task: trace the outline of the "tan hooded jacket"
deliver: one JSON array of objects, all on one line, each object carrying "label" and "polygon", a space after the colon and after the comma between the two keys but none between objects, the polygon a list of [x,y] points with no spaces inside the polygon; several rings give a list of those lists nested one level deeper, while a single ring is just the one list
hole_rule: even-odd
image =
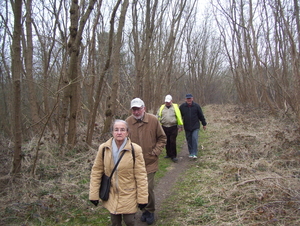
[{"label": "tan hooded jacket", "polygon": [[142,149],[145,161],[147,173],[152,173],[158,171],[158,157],[164,148],[166,144],[167,139],[164,131],[161,126],[161,125],[156,116],[145,112],[144,117],[140,123],[132,116],[128,117],[126,121],[129,127],[129,136],[132,142],[136,143],[142,147]]},{"label": "tan hooded jacket", "polygon": [[[147,175],[141,147],[133,142],[135,161],[134,163],[132,152],[131,143],[129,137],[128,140],[120,155],[125,151],[125,153],[112,177],[110,193],[108,201],[103,201],[103,205],[110,213],[117,214],[126,214],[137,213],[137,204],[144,204],[148,203],[148,188]],[[90,180],[90,185],[89,200],[99,200],[99,191],[101,180],[103,173],[110,176],[115,164],[114,163],[112,155],[112,138],[100,145],[91,173]],[[104,162],[102,158],[102,154],[104,148]]]}]

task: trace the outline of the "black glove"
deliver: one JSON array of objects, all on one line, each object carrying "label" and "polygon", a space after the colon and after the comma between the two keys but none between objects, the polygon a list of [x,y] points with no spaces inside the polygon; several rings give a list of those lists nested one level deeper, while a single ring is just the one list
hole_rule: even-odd
[{"label": "black glove", "polygon": [[96,207],[99,203],[99,201],[97,200],[90,200]]},{"label": "black glove", "polygon": [[148,204],[138,204],[138,208],[141,210],[145,208],[147,205]]}]

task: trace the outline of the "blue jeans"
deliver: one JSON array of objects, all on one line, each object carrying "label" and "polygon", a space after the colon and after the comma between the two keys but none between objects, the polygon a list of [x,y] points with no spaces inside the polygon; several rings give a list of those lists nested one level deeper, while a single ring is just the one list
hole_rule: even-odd
[{"label": "blue jeans", "polygon": [[197,157],[198,151],[198,141],[199,129],[195,129],[197,130],[189,131],[185,131],[186,138],[188,145],[189,154],[192,155],[196,155]]}]

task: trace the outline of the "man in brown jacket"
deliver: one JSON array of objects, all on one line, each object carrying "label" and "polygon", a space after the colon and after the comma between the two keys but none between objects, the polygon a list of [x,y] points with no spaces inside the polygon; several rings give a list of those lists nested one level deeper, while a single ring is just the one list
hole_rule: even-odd
[{"label": "man in brown jacket", "polygon": [[165,134],[156,116],[145,112],[145,104],[140,98],[136,98],[131,101],[131,107],[132,115],[127,118],[126,121],[129,127],[129,136],[132,142],[136,143],[142,147],[142,149],[146,167],[148,182],[148,204],[145,208],[143,213],[141,217],[141,221],[146,222],[148,225],[153,224],[154,220],[155,203],[154,188],[154,177],[155,173],[158,169],[158,157],[162,151],[166,144],[167,139]]}]

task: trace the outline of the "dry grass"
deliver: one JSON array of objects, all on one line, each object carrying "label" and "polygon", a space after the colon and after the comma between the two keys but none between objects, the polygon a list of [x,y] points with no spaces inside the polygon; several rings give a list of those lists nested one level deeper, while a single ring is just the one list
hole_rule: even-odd
[{"label": "dry grass", "polygon": [[[88,202],[89,180],[90,171],[96,154],[96,150],[77,147],[78,148],[68,152],[62,157],[61,154],[63,150],[58,148],[54,141],[44,141],[39,152],[39,157],[35,177],[30,177],[30,172],[32,168],[35,151],[33,148],[35,144],[34,139],[23,147],[23,152],[22,173],[19,177],[3,176],[0,179],[0,186],[1,192],[0,197],[0,215],[1,221],[0,225],[38,225],[51,225],[56,222],[67,222],[76,218],[87,218],[92,212],[92,205]],[[9,172],[9,167],[11,164],[11,154],[2,152],[5,159],[1,169],[2,175]]]},{"label": "dry grass", "polygon": [[[201,134],[202,142],[204,148],[201,152],[201,157],[191,165],[173,190],[173,194],[166,200],[160,208],[159,218],[155,225],[171,226],[184,225],[300,225],[300,128],[284,115],[277,117],[269,116],[268,111],[227,105],[221,106],[212,106],[205,107],[205,115],[209,124],[206,132]],[[95,210],[88,200],[89,180],[90,171],[97,150],[92,148],[88,149],[79,146],[61,156],[62,149],[57,147],[55,140],[49,136],[44,139],[41,148],[35,178],[29,177],[35,153],[33,147],[37,145],[34,139],[26,144],[23,149],[23,156],[22,175],[18,178],[13,178],[8,175],[11,164],[12,150],[8,140],[1,140],[0,153],[1,157],[0,174],[0,225],[66,225],[108,225],[109,220],[107,212],[100,206]]]},{"label": "dry grass", "polygon": [[162,219],[158,225],[300,225],[300,140],[299,129],[292,121],[269,116],[267,111],[227,106],[207,106],[204,111],[209,123],[207,132],[202,134],[204,148],[202,156],[182,178],[182,182],[174,189],[174,194],[163,204]]}]

